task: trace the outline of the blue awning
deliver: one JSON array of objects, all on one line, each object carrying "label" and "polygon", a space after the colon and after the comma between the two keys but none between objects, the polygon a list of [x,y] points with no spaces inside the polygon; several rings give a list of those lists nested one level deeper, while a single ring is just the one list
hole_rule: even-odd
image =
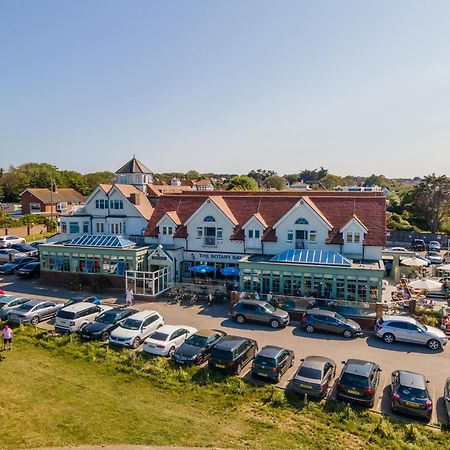
[{"label": "blue awning", "polygon": [[274,262],[316,265],[342,266],[349,267],[351,266],[351,262],[340,254],[336,252],[315,250],[289,250],[281,254],[273,257],[270,261]]},{"label": "blue awning", "polygon": [[238,268],[232,267],[225,267],[227,268],[222,268],[220,271],[222,275],[227,276],[235,276],[240,274],[240,270]]},{"label": "blue awning", "polygon": [[198,265],[196,266],[192,266],[189,270],[192,272],[199,273],[203,273],[214,272],[215,270],[216,269],[212,266],[204,265]]}]

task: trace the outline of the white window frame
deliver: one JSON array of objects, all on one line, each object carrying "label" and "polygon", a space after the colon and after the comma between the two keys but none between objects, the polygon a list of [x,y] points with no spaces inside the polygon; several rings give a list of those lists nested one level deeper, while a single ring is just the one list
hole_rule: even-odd
[{"label": "white window frame", "polygon": [[286,242],[289,242],[290,243],[294,241],[294,230],[289,230],[288,229],[287,234]]}]

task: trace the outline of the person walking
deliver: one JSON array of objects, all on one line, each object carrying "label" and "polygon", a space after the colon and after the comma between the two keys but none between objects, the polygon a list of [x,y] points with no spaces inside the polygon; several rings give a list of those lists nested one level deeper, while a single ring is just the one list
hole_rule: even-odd
[{"label": "person walking", "polygon": [[131,306],[133,305],[134,295],[133,291],[131,288],[126,291],[126,297],[125,302],[126,300],[126,306],[130,307]]},{"label": "person walking", "polygon": [[13,332],[11,328],[10,329],[8,325],[4,325],[4,327],[2,331],[3,341],[3,351],[7,350],[6,349],[6,344],[8,344],[8,350],[11,350],[12,348],[12,344]]}]

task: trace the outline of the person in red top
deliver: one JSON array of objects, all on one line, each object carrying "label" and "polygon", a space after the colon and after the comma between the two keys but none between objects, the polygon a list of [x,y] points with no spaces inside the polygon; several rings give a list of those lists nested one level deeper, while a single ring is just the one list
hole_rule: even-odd
[{"label": "person in red top", "polygon": [[3,351],[6,350],[6,344],[8,343],[9,345],[8,350],[11,350],[12,348],[12,344],[13,332],[11,328],[10,329],[8,325],[5,325],[2,331],[3,341]]}]

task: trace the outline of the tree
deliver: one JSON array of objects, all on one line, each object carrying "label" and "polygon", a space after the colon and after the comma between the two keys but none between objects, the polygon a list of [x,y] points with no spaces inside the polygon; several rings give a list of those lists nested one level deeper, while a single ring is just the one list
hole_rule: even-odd
[{"label": "tree", "polygon": [[265,179],[263,183],[264,187],[269,188],[273,188],[278,190],[282,190],[286,189],[287,185],[286,180],[282,177],[275,175],[271,175]]},{"label": "tree", "polygon": [[185,174],[185,178],[189,180],[196,180],[200,179],[200,174],[198,171],[194,170],[190,170]]},{"label": "tree", "polygon": [[233,178],[232,178],[228,184],[227,186],[227,190],[242,191],[253,191],[258,190],[258,186],[256,182],[253,178],[246,176],[237,176]]},{"label": "tree", "polygon": [[259,187],[261,187],[263,183],[268,177],[276,175],[276,172],[272,170],[258,169],[256,170],[251,170],[248,174],[247,176],[254,179],[257,183]]},{"label": "tree", "polygon": [[338,186],[345,186],[346,184],[344,178],[343,178],[339,176],[328,173],[327,175],[320,180],[323,186],[327,189],[332,189]]},{"label": "tree", "polygon": [[450,178],[444,175],[440,176],[433,174],[425,177],[417,186],[413,188],[410,194],[411,202],[409,208],[412,214],[420,221],[424,222],[432,233],[439,231],[443,222],[450,214]]},{"label": "tree", "polygon": [[299,180],[302,180],[306,182],[311,181],[320,181],[328,174],[328,170],[321,167],[320,169],[316,169],[310,170],[306,169],[300,172],[299,175]]}]

